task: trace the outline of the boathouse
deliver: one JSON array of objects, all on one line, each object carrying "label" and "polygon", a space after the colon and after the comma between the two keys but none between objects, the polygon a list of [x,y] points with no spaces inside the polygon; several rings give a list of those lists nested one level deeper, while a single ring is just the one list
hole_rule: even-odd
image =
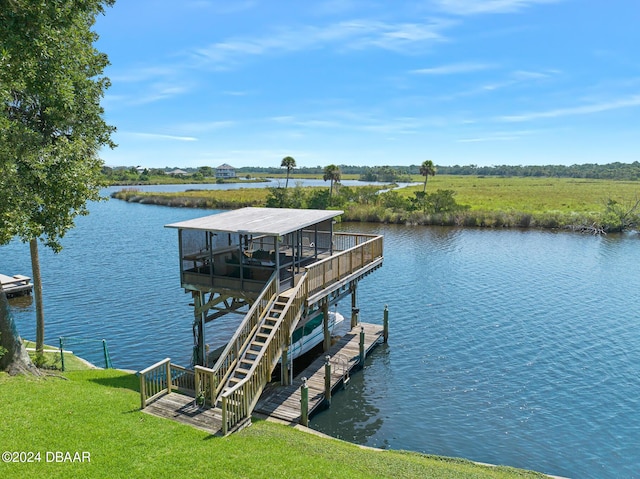
[{"label": "boathouse", "polygon": [[[326,352],[330,347],[330,307],[347,296],[351,296],[351,328],[358,324],[357,283],[380,266],[383,261],[383,236],[334,232],[335,217],[344,212],[335,210],[309,210],[262,208],[241,209],[166,225],[178,231],[180,275],[181,287],[192,294],[194,310],[193,384],[180,382],[185,377],[191,377],[186,369],[170,364],[168,359],[141,372],[141,404],[144,409],[154,398],[176,389],[193,390],[211,405],[220,407],[221,429],[224,435],[249,419],[278,362],[282,365],[282,384],[290,383],[288,354],[294,332],[312,318],[320,317],[323,325],[322,341]],[[213,364],[206,346],[206,324],[229,314],[239,314],[237,330]],[[159,382],[149,378],[159,375],[166,379]]]}]

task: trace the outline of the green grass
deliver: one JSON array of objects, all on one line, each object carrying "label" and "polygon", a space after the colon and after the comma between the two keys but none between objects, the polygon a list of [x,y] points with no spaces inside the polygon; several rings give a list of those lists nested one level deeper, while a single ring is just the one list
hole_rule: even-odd
[{"label": "green grass", "polygon": [[[67,380],[55,377],[40,379],[25,377],[12,377],[0,372],[0,403],[2,407],[2,422],[0,428],[1,451],[40,452],[42,462],[10,464],[0,462],[0,476],[4,478],[42,477],[53,478],[119,478],[196,477],[236,478],[443,478],[524,478],[545,477],[539,474],[510,468],[480,466],[467,461],[403,452],[366,450],[354,445],[305,433],[289,427],[262,421],[226,438],[214,437],[191,427],[140,412],[137,376],[114,370],[90,370],[66,373]],[[90,452],[90,463],[46,463],[46,451]]]},{"label": "green grass", "polygon": [[[44,345],[43,350],[59,350],[56,352],[43,352],[44,362],[42,366],[47,369],[57,370],[61,370],[62,366],[61,355],[58,347],[48,345]],[[65,371],[74,371],[91,369],[90,368],[89,364],[73,354],[65,354],[64,357],[65,367]],[[23,343],[26,348],[35,348],[35,342],[27,340],[23,340]],[[35,351],[29,351],[30,357],[35,363],[37,355]]]},{"label": "green grass", "polygon": [[243,188],[232,190],[194,190],[183,192],[142,192],[132,188],[126,188],[111,195],[115,198],[131,202],[137,202],[145,204],[153,204],[180,207],[211,208],[230,209],[251,206],[264,206],[269,192],[266,188]]},{"label": "green grass", "polygon": [[[506,177],[485,177],[437,175],[428,179],[426,192],[432,192],[438,189],[450,189],[456,192],[456,201],[461,204],[470,205],[472,210],[494,211],[518,211],[526,213],[540,213],[554,211],[584,213],[602,211],[608,198],[618,201],[629,201],[640,195],[640,183],[632,181],[598,180],[561,178]],[[423,185],[402,189],[404,194],[413,195],[413,191],[422,191]]]}]

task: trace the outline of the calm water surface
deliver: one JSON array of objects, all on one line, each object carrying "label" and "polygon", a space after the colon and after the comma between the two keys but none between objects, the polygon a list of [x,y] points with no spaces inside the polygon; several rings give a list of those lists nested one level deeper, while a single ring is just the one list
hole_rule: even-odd
[{"label": "calm water surface", "polygon": [[[339,225],[340,229],[385,234],[385,265],[360,283],[359,304],[363,321],[381,322],[384,303],[390,310],[390,341],[368,357],[364,374],[354,374],[348,389],[334,396],[332,408],[314,417],[312,427],[359,444],[468,458],[578,478],[640,478],[640,314],[638,306],[640,247],[638,235],[595,237],[564,233],[480,230],[355,224]],[[134,204],[113,200],[91,205],[91,216],[77,219],[77,228],[66,234],[63,253],[56,255],[41,247],[47,342],[55,345],[59,336],[107,339],[115,367],[140,369],[166,357],[188,365],[192,343],[190,296],[179,288],[176,232],[163,225],[213,212]],[[16,242],[0,248],[0,273],[30,275],[29,246]],[[22,336],[35,337],[34,304],[14,302],[14,315]],[[223,324],[207,331],[207,341],[215,346],[226,338],[233,326]],[[348,316],[350,305],[348,298],[338,309]]]}]

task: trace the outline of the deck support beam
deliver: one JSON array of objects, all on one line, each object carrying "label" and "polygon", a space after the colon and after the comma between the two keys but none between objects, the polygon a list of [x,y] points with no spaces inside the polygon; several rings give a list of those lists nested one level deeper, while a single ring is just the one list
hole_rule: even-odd
[{"label": "deck support beam", "polygon": [[289,386],[289,366],[288,351],[288,347],[284,347],[282,352],[281,363],[281,385],[285,386]]},{"label": "deck support beam", "polygon": [[205,366],[207,358],[206,357],[205,340],[204,336],[205,332],[206,311],[202,307],[204,300],[204,292],[199,291],[193,292],[194,302],[194,334],[196,341],[194,341],[195,344],[194,365],[198,365]]},{"label": "deck support beam", "polygon": [[357,307],[357,282],[353,281],[350,286],[351,296],[351,321],[350,325],[352,329],[356,327],[358,323],[358,316],[359,310]]},{"label": "deck support beam", "polygon": [[326,352],[328,351],[331,345],[331,339],[329,325],[329,306],[328,301],[324,301],[322,305],[323,317],[323,330],[324,336],[323,347],[323,351]]}]

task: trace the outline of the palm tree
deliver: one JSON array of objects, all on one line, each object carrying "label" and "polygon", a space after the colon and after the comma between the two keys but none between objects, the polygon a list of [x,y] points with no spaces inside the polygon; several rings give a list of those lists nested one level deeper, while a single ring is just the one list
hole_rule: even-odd
[{"label": "palm tree", "polygon": [[339,167],[335,165],[331,164],[324,168],[324,172],[323,179],[325,181],[330,180],[330,193],[329,197],[331,199],[333,190],[334,183],[339,183],[341,178],[341,172]]},{"label": "palm tree", "polygon": [[420,167],[420,175],[424,176],[425,178],[424,184],[423,193],[426,192],[427,179],[429,175],[435,176],[436,172],[436,168],[432,160],[425,160]]},{"label": "palm tree", "polygon": [[281,162],[281,167],[286,167],[287,169],[287,174],[285,186],[285,190],[288,186],[288,182],[291,170],[292,170],[296,167],[296,163],[295,159],[289,156],[284,157]]}]

